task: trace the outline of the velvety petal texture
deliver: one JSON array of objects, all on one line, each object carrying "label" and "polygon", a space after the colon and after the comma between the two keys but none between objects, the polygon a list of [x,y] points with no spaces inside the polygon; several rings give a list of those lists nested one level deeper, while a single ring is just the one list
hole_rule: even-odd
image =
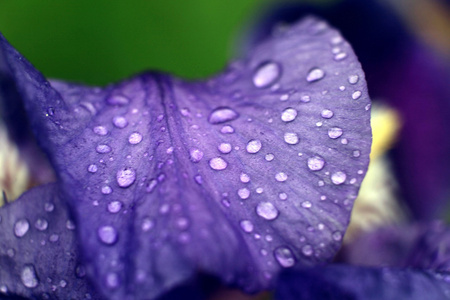
[{"label": "velvety petal texture", "polygon": [[87,272],[108,299],[144,299],[156,297],[200,271],[218,276],[225,282],[252,292],[273,286],[275,276],[280,270],[296,266],[311,266],[331,260],[339,247],[349,221],[351,208],[368,165],[371,140],[370,123],[370,104],[363,72],[350,46],[339,33],[320,20],[309,18],[290,28],[278,33],[254,49],[249,56],[230,65],[224,74],[202,82],[185,82],[163,74],[147,73],[104,88],[92,88],[55,81],[50,84],[21,57],[5,40],[1,39],[2,54],[23,98],[36,136],[49,155],[62,181],[62,190],[78,222],[77,227]]},{"label": "velvety petal texture", "polygon": [[384,269],[338,265],[331,265],[323,268],[319,267],[297,271],[291,270],[287,271],[279,278],[276,299],[283,300],[306,300],[310,299],[333,300],[396,300],[400,299],[417,300],[427,299],[432,300],[450,299],[450,273],[439,273],[409,269]]},{"label": "velvety petal texture", "polygon": [[66,204],[61,199],[56,185],[52,184],[36,188],[22,195],[19,199],[0,208],[0,299],[22,297],[34,299],[100,299],[99,295],[88,282],[85,270],[81,264],[75,235],[75,224],[68,214]]}]

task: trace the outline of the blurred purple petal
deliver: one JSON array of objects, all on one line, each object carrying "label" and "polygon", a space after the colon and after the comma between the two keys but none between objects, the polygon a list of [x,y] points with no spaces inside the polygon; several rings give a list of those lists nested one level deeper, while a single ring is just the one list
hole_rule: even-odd
[{"label": "blurred purple petal", "polygon": [[326,267],[316,267],[311,269],[286,271],[279,279],[276,299],[284,300],[299,299],[344,300],[396,300],[400,299],[417,300],[441,300],[450,298],[450,273],[438,273],[430,271],[422,271],[410,269],[383,269],[337,265],[331,265]]},{"label": "blurred purple petal", "polygon": [[339,247],[349,220],[351,208],[368,165],[371,140],[369,120],[370,103],[362,70],[349,44],[323,21],[309,18],[263,43],[246,59],[233,63],[224,74],[205,82],[189,83],[161,74],[148,73],[102,89],[85,87],[54,81],[50,85],[2,39],[4,54],[21,91],[37,137],[51,158],[61,179],[64,194],[79,222],[78,229],[88,274],[109,299],[154,298],[186,280],[199,271],[218,276],[225,282],[253,292],[272,286],[275,275],[282,269],[300,265],[313,265],[331,260]]},{"label": "blurred purple petal", "polygon": [[96,291],[92,288],[85,275],[84,267],[80,264],[79,255],[75,238],[75,226],[66,209],[66,204],[62,202],[56,185],[52,184],[39,187],[28,192],[17,200],[0,208],[0,298],[20,296],[35,299],[100,299]]}]

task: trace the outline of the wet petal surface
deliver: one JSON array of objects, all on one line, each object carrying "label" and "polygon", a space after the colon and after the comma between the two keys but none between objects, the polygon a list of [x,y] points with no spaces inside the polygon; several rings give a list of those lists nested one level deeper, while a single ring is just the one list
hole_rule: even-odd
[{"label": "wet petal surface", "polygon": [[[66,198],[79,222],[78,229],[88,274],[95,278],[97,285],[109,299],[156,297],[200,270],[220,277],[226,282],[253,292],[271,286],[274,277],[280,270],[298,265],[308,266],[331,260],[340,245],[342,237],[348,224],[351,208],[367,168],[370,148],[369,100],[362,70],[349,44],[339,39],[344,58],[334,59],[333,42],[341,35],[323,22],[311,18],[273,37],[244,59],[231,64],[224,74],[203,82],[189,83],[165,75],[149,73],[101,89],[84,87],[55,81],[49,84],[19,59],[14,51],[2,41],[7,60],[20,87],[37,136],[48,152],[61,178]],[[348,83],[355,75],[360,79],[354,84]],[[362,154],[354,158],[354,150]]]}]

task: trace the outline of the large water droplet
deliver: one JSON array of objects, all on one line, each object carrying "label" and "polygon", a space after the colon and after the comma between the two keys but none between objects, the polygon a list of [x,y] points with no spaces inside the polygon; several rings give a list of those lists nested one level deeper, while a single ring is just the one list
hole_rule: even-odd
[{"label": "large water droplet", "polygon": [[268,202],[261,202],[257,205],[256,209],[256,213],[261,217],[267,220],[273,220],[277,218],[279,213],[279,212],[275,206],[272,203]]},{"label": "large water droplet", "polygon": [[250,191],[246,188],[242,188],[237,191],[239,192],[237,192],[239,197],[244,200],[249,198],[250,194]]},{"label": "large water droplet", "polygon": [[221,143],[218,147],[218,149],[221,153],[226,154],[230,153],[232,149],[232,147],[230,143]]},{"label": "large water droplet", "polygon": [[116,179],[119,186],[123,188],[127,188],[128,187],[134,183],[136,179],[136,174],[133,168],[124,168],[120,170],[119,170],[116,175]]},{"label": "large water droplet", "polygon": [[252,139],[254,140],[250,140],[247,144],[246,149],[248,153],[254,154],[260,151],[262,144],[260,140]]},{"label": "large water droplet", "polygon": [[287,108],[282,112],[281,117],[282,121],[286,122],[290,122],[294,120],[297,116],[297,110],[296,110],[292,108]]},{"label": "large water droplet", "polygon": [[111,150],[112,150],[110,146],[103,144],[96,146],[96,151],[100,154],[105,154],[111,152]]},{"label": "large water droplet", "polygon": [[279,182],[283,182],[287,180],[288,176],[284,172],[280,172],[275,175],[275,179]]},{"label": "large water droplet", "polygon": [[323,111],[322,109],[321,115],[323,118],[328,119],[332,118],[334,114],[331,110],[325,109]]},{"label": "large water droplet", "polygon": [[46,220],[42,218],[38,218],[35,223],[35,228],[41,231],[43,231],[47,229],[48,228],[48,224],[47,220]]},{"label": "large water droplet", "polygon": [[298,143],[299,141],[298,135],[295,133],[290,133],[288,132],[284,134],[284,140],[287,144],[294,145]]},{"label": "large water droplet", "polygon": [[247,220],[242,220],[240,223],[240,228],[241,226],[242,230],[248,233],[250,233],[254,230],[254,226],[251,221]]},{"label": "large water droplet", "polygon": [[343,130],[341,128],[337,127],[333,127],[328,130],[328,136],[333,139],[337,139],[338,138],[343,134]]},{"label": "large water droplet", "polygon": [[128,140],[130,144],[134,145],[138,144],[142,141],[143,137],[142,136],[139,132],[135,132],[130,135]]},{"label": "large water droplet", "polygon": [[116,229],[111,226],[103,226],[99,228],[97,233],[99,238],[101,242],[108,245],[112,245],[117,242],[118,236]]},{"label": "large water droplet", "polygon": [[25,265],[21,273],[21,280],[24,286],[28,288],[36,288],[39,283],[39,281],[37,277],[35,269],[33,265],[29,264],[30,265]]},{"label": "large water droplet", "polygon": [[316,156],[313,157],[309,158],[307,163],[310,170],[314,171],[318,171],[324,168],[325,161],[323,158]]},{"label": "large water droplet", "polygon": [[225,160],[220,157],[214,157],[216,158],[212,158],[209,162],[210,167],[215,170],[223,170],[227,168],[228,164]]},{"label": "large water droplet", "polygon": [[215,109],[214,109],[209,116],[208,121],[212,124],[219,124],[237,119],[240,116],[237,112],[232,109],[228,107],[220,107]]},{"label": "large water droplet", "polygon": [[27,219],[21,219],[17,221],[14,226],[14,233],[16,237],[22,237],[28,232],[30,225]]},{"label": "large water droplet", "polygon": [[339,185],[345,182],[346,178],[346,174],[340,171],[336,172],[331,175],[331,180],[335,185]]},{"label": "large water droplet", "polygon": [[117,213],[121,210],[123,206],[122,202],[115,200],[117,201],[113,201],[108,204],[108,211],[111,213]]},{"label": "large water droplet", "polygon": [[106,127],[102,126],[98,126],[94,127],[93,131],[98,135],[104,136],[108,134],[108,129],[107,131]]},{"label": "large water droplet", "polygon": [[191,149],[190,152],[190,160],[195,163],[199,162],[203,157],[204,153],[201,150],[197,149]]},{"label": "large water droplet", "polygon": [[310,82],[314,82],[320,80],[325,77],[325,73],[322,69],[318,68],[314,68],[310,70],[306,78],[307,81]]},{"label": "large water droplet", "polygon": [[295,259],[293,254],[290,249],[289,249],[285,247],[278,247],[278,248],[274,250],[274,255],[277,261],[281,266],[286,268],[291,267],[295,264]]},{"label": "large water droplet", "polygon": [[258,67],[253,77],[253,84],[258,88],[264,88],[269,86],[273,84],[278,80],[281,75],[281,67],[278,63],[272,62],[266,62]]},{"label": "large water droplet", "polygon": [[125,128],[128,124],[128,122],[126,118],[122,116],[117,116],[113,118],[113,122],[114,126],[120,129],[121,129]]}]

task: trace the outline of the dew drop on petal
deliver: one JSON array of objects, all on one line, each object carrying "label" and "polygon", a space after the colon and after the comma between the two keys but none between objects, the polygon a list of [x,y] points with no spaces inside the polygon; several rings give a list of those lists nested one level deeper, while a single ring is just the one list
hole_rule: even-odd
[{"label": "dew drop on petal", "polygon": [[46,203],[45,203],[44,207],[45,211],[50,212],[52,212],[54,209],[54,204],[49,202],[48,202]]},{"label": "dew drop on petal", "polygon": [[119,287],[120,283],[120,281],[119,277],[117,273],[108,273],[106,276],[106,283],[107,287],[111,289],[115,289],[115,288]]},{"label": "dew drop on petal", "polygon": [[93,130],[95,134],[99,135],[104,136],[108,134],[108,129],[107,131],[106,127],[102,126],[95,126]]},{"label": "dew drop on petal", "polygon": [[237,191],[239,197],[243,200],[248,199],[250,195],[250,191],[246,188],[242,188],[238,190],[238,193]]},{"label": "dew drop on petal", "polygon": [[14,233],[16,237],[22,237],[28,232],[30,225],[27,219],[21,219],[17,221],[14,226]]},{"label": "dew drop on petal", "polygon": [[38,218],[35,223],[35,228],[41,231],[43,231],[47,229],[48,227],[48,221],[42,218]]},{"label": "dew drop on petal", "polygon": [[264,88],[269,86],[273,84],[280,78],[281,74],[281,67],[278,63],[272,62],[266,62],[258,67],[253,77],[253,84],[258,88]]},{"label": "dew drop on petal", "polygon": [[322,69],[318,68],[314,68],[310,70],[306,78],[307,81],[310,82],[314,82],[320,80],[325,77],[325,73]]},{"label": "dew drop on petal", "polygon": [[313,157],[309,158],[307,164],[309,169],[313,171],[318,171],[324,168],[325,161],[323,158],[316,156]]},{"label": "dew drop on petal", "polygon": [[251,154],[255,154],[255,153],[259,152],[262,146],[262,144],[260,140],[255,139],[248,141],[246,148],[247,152]]},{"label": "dew drop on petal", "polygon": [[248,220],[243,220],[241,221],[240,222],[240,226],[244,232],[250,233],[254,230],[254,226],[252,222]]},{"label": "dew drop on petal", "polygon": [[97,165],[93,164],[92,164],[88,166],[88,172],[92,173],[96,173],[98,170],[98,169]]},{"label": "dew drop on petal", "polygon": [[274,159],[274,155],[270,153],[265,155],[265,160],[270,162],[271,161]]},{"label": "dew drop on petal", "polygon": [[352,95],[352,99],[356,100],[360,98],[362,94],[361,91],[355,91]]},{"label": "dew drop on petal", "polygon": [[117,201],[113,201],[108,204],[108,211],[111,213],[117,213],[121,210],[123,206],[122,202],[115,200]]},{"label": "dew drop on petal", "polygon": [[135,182],[136,178],[136,174],[133,168],[124,168],[120,170],[119,170],[116,175],[116,179],[119,186],[123,188],[126,188],[130,186]]},{"label": "dew drop on petal", "polygon": [[128,124],[128,122],[126,118],[122,116],[117,116],[113,118],[113,122],[114,126],[120,129],[121,129],[125,128]]},{"label": "dew drop on petal", "polygon": [[139,144],[142,140],[143,139],[142,135],[138,132],[135,132],[131,134],[128,139],[129,143],[133,145]]},{"label": "dew drop on petal", "polygon": [[278,210],[272,203],[268,202],[261,202],[257,205],[256,209],[256,213],[261,217],[267,220],[273,220],[277,218],[279,214],[279,212]]},{"label": "dew drop on petal", "polygon": [[337,139],[338,138],[343,134],[343,130],[341,128],[337,127],[333,127],[328,130],[328,136],[333,139]]},{"label": "dew drop on petal", "polygon": [[294,145],[298,143],[299,141],[298,135],[295,133],[289,133],[289,132],[284,134],[284,140],[287,144]]},{"label": "dew drop on petal", "polygon": [[221,133],[226,134],[230,134],[234,133],[234,129],[233,127],[229,125],[226,125],[221,128]]},{"label": "dew drop on petal", "polygon": [[117,105],[121,106],[126,105],[131,101],[126,97],[121,95],[113,95],[109,97],[108,96],[107,100],[106,100],[109,105]]},{"label": "dew drop on petal", "polygon": [[142,223],[141,226],[142,231],[147,232],[153,228],[154,227],[154,223],[151,219],[147,217],[148,218],[144,218]]},{"label": "dew drop on petal", "polygon": [[103,144],[101,144],[96,147],[96,149],[97,153],[101,154],[105,154],[111,152],[111,150],[112,150],[110,146]]},{"label": "dew drop on petal", "polygon": [[21,280],[24,286],[28,288],[36,288],[39,283],[34,266],[30,264],[26,264],[28,265],[25,265],[21,272]]},{"label": "dew drop on petal", "polygon": [[360,151],[358,150],[354,150],[353,153],[353,157],[357,157],[355,158],[360,157]]},{"label": "dew drop on petal", "polygon": [[286,122],[290,122],[294,120],[297,116],[297,110],[296,110],[292,108],[287,108],[282,112],[281,117],[282,121]]},{"label": "dew drop on petal", "polygon": [[212,124],[219,124],[237,119],[239,115],[237,112],[232,109],[228,107],[220,107],[215,109],[209,114],[208,121]]},{"label": "dew drop on petal", "polygon": [[287,268],[292,267],[295,263],[295,259],[293,254],[290,249],[289,249],[285,247],[278,247],[278,248],[274,250],[274,256],[279,264],[283,267]]},{"label": "dew drop on petal", "polygon": [[323,111],[322,109],[321,115],[323,118],[328,119],[332,118],[334,114],[331,110],[325,109]]},{"label": "dew drop on petal", "polygon": [[346,175],[346,174],[340,171],[336,172],[331,175],[331,180],[335,185],[339,185],[345,182],[347,176]]},{"label": "dew drop on petal", "polygon": [[333,233],[332,236],[335,241],[341,241],[342,239],[342,233],[338,231],[337,231]]},{"label": "dew drop on petal", "polygon": [[357,75],[352,75],[348,77],[348,82],[353,85],[354,84],[356,84],[359,80],[359,76]]},{"label": "dew drop on petal", "polygon": [[97,233],[99,238],[101,242],[107,245],[112,245],[116,242],[118,238],[118,234],[116,230],[111,226],[103,226],[99,228]]},{"label": "dew drop on petal", "polygon": [[275,177],[276,181],[281,182],[282,182],[286,181],[288,177],[287,174],[284,173],[284,172],[280,172],[276,174]]},{"label": "dew drop on petal", "polygon": [[199,162],[203,157],[204,153],[201,150],[197,149],[191,149],[190,152],[190,160],[195,163]]},{"label": "dew drop on petal", "polygon": [[102,187],[101,190],[102,194],[107,195],[111,194],[112,192],[112,188],[110,186],[106,185]]},{"label": "dew drop on petal", "polygon": [[243,183],[248,183],[250,180],[250,176],[248,175],[249,174],[241,173],[240,177],[240,181]]},{"label": "dew drop on petal", "polygon": [[306,256],[311,256],[313,252],[313,250],[311,246],[310,245],[306,245],[302,247],[302,253]]},{"label": "dew drop on petal", "polygon": [[209,162],[210,167],[214,170],[223,170],[227,168],[228,164],[225,160],[220,157],[214,157],[216,158],[212,158]]},{"label": "dew drop on petal", "polygon": [[302,202],[301,206],[304,208],[311,208],[312,206],[311,202],[309,201],[306,201]]},{"label": "dew drop on petal", "polygon": [[279,194],[279,199],[283,201],[287,199],[288,197],[286,193],[282,192],[280,193]]},{"label": "dew drop on petal", "polygon": [[347,53],[343,52],[339,52],[341,53],[337,53],[334,57],[335,60],[338,61],[345,59],[347,57]]},{"label": "dew drop on petal", "polygon": [[218,147],[218,149],[221,153],[226,154],[230,153],[232,151],[232,147],[230,143],[221,143]]}]

